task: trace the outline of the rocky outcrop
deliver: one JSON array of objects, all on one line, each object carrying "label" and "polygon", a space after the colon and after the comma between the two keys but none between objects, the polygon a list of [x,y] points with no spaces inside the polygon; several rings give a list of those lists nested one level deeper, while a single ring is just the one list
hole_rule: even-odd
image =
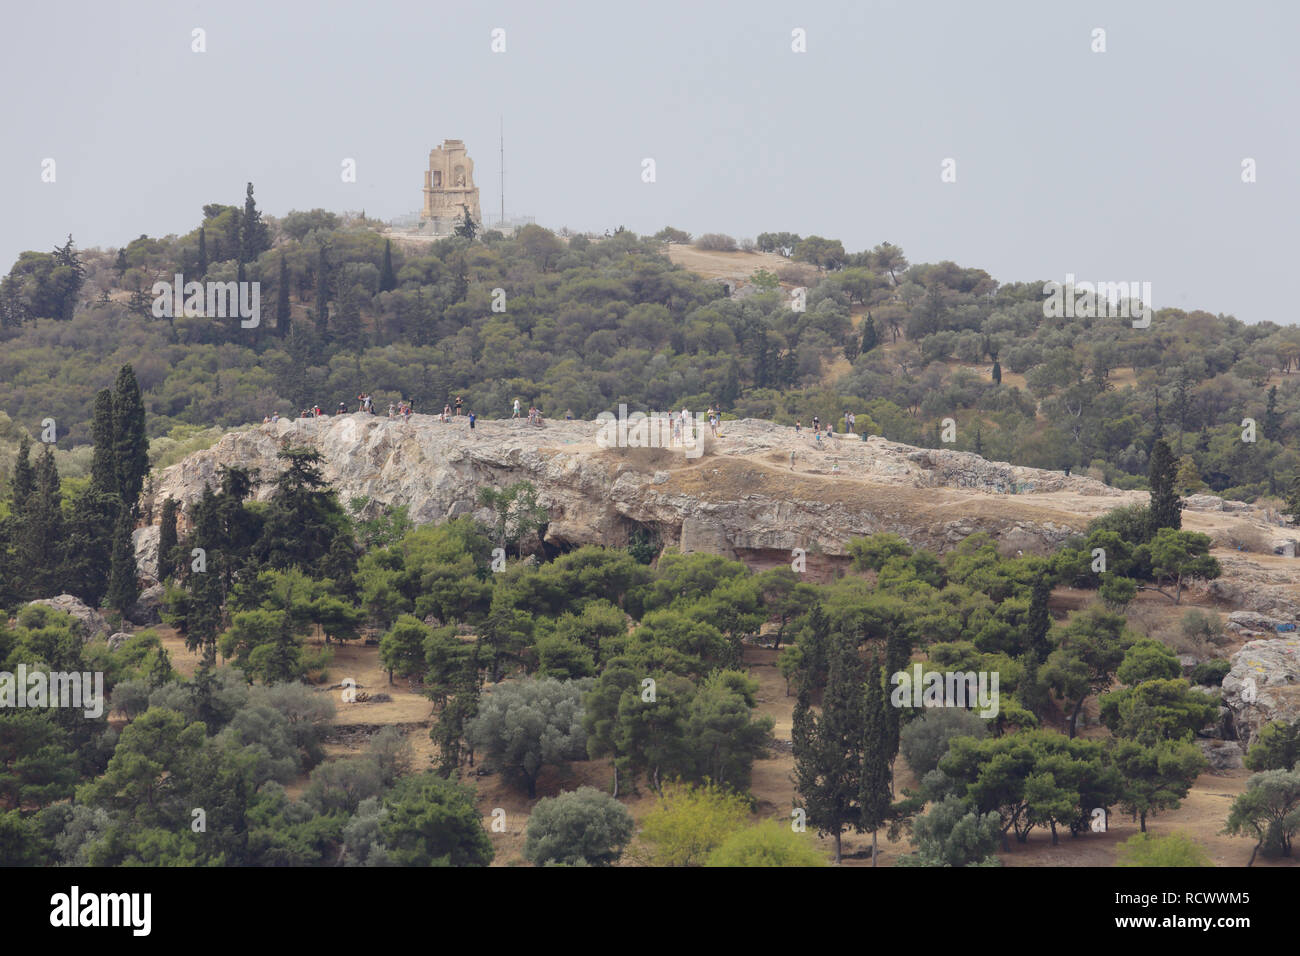
[{"label": "rocky outcrop", "polygon": [[1212,740],[1198,740],[1197,742],[1208,761],[1210,772],[1215,773],[1223,773],[1242,769],[1244,765],[1244,755],[1240,744],[1232,741]]},{"label": "rocky outcrop", "polygon": [[[388,505],[407,505],[415,523],[438,522],[461,514],[488,515],[475,504],[478,489],[531,480],[552,517],[545,536],[549,545],[623,544],[637,528],[653,529],[667,545],[744,557],[803,548],[827,556],[844,556],[849,537],[885,530],[897,532],[917,546],[945,549],[975,531],[987,531],[1013,550],[1048,550],[1086,523],[1034,500],[1045,492],[1067,491],[1106,500],[1096,510],[1124,501],[1126,494],[1089,479],[990,462],[972,453],[914,448],[877,438],[837,437],[816,443],[805,433],[755,420],[724,423],[721,436],[698,458],[688,458],[680,448],[600,448],[596,422],[552,422],[539,429],[521,420],[481,421],[472,432],[464,419],[442,424],[435,416],[414,415],[409,422],[358,413],[317,419],[289,419],[227,434],[216,445],[164,470],[154,483],[153,505],[172,495],[181,503],[181,530],[205,484],[217,485],[219,466],[235,462],[260,474],[254,497],[268,499],[280,467],[275,456],[283,444],[309,446],[323,453],[323,472],[344,501],[363,496]],[[147,580],[156,576],[157,526],[136,530],[137,565]],[[998,501],[991,508],[972,510],[963,506],[973,493]],[[796,451],[795,469],[789,467],[790,451]]]},{"label": "rocky outcrop", "polygon": [[71,594],[61,594],[52,598],[34,600],[29,604],[46,606],[58,611],[66,612],[72,617],[75,629],[84,642],[107,636],[110,629],[104,617]]},{"label": "rocky outcrop", "polygon": [[154,584],[143,590],[127,611],[125,616],[133,624],[143,627],[151,626],[161,623],[161,614],[165,589],[162,584]]},{"label": "rocky outcrop", "polygon": [[1237,738],[1246,752],[1255,741],[1262,726],[1274,721],[1293,723],[1300,718],[1300,637],[1257,640],[1249,642],[1231,658],[1232,668],[1222,683],[1223,703],[1232,711],[1232,722]]},{"label": "rocky outcrop", "polygon": [[[1146,493],[1121,491],[1089,478],[989,461],[978,455],[947,449],[922,449],[882,439],[840,435],[817,442],[808,433],[758,420],[725,421],[716,440],[709,436],[701,455],[688,458],[681,448],[606,448],[597,443],[598,422],[552,421],[539,429],[522,420],[480,421],[472,432],[465,418],[442,424],[435,416],[415,415],[408,422],[355,413],[317,419],[290,419],[235,431],[156,476],[145,513],[160,514],[160,502],[170,495],[181,503],[180,530],[184,534],[191,508],[206,484],[217,485],[222,464],[236,464],[257,471],[256,499],[269,499],[281,466],[275,456],[283,445],[307,446],[322,452],[324,474],[344,502],[359,496],[387,505],[406,505],[416,523],[437,522],[461,515],[490,516],[476,504],[479,489],[529,480],[550,515],[545,544],[559,549],[591,543],[622,546],[639,528],[654,531],[665,545],[741,558],[756,568],[790,563],[795,548],[805,550],[809,577],[825,576],[846,561],[848,539],[881,531],[896,532],[914,545],[945,552],[978,531],[992,535],[1004,553],[1046,553],[1113,506],[1147,501]],[[1242,607],[1287,614],[1296,581],[1290,569],[1269,568],[1278,585],[1264,584],[1244,553],[1232,552],[1252,583],[1212,582],[1226,598],[1228,589],[1239,588]],[[157,526],[136,531],[137,564],[146,581],[156,576]],[[1244,517],[1214,512],[1202,522],[1251,523],[1259,531],[1268,524],[1248,510]]]}]

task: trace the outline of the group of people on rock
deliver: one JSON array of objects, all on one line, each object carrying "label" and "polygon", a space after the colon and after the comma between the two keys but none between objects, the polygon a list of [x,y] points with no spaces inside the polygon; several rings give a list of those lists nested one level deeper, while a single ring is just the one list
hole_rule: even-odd
[{"label": "group of people on rock", "polygon": [[[540,406],[534,405],[529,407],[527,415],[527,420],[530,425],[540,426],[543,425],[543,418]],[[521,417],[521,403],[520,399],[516,397],[513,402],[512,413],[512,420],[517,419]],[[568,417],[572,418],[572,413],[568,412]]]}]

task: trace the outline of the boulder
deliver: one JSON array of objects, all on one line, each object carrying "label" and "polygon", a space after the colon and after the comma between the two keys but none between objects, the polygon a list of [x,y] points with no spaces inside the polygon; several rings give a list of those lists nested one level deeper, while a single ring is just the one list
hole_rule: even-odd
[{"label": "boulder", "polygon": [[1284,619],[1253,611],[1233,611],[1228,616],[1227,628],[1239,633],[1249,635],[1270,635],[1278,633],[1278,628],[1293,623]]},{"label": "boulder", "polygon": [[161,614],[165,589],[161,582],[150,586],[143,591],[127,611],[125,616],[135,625],[145,627],[161,623]]},{"label": "boulder", "polygon": [[107,643],[109,650],[118,650],[124,643],[130,639],[132,635],[128,632],[116,632],[109,637]]},{"label": "boulder", "polygon": [[111,631],[104,617],[71,594],[61,594],[52,598],[34,600],[29,604],[46,606],[58,611],[66,612],[73,618],[75,630],[85,642],[107,636]]},{"label": "boulder", "polygon": [[1263,726],[1274,721],[1293,723],[1300,718],[1300,637],[1260,639],[1249,642],[1231,658],[1232,668],[1222,683],[1223,702],[1231,711],[1235,735],[1246,751],[1255,742]]},{"label": "boulder", "polygon": [[1209,763],[1210,773],[1223,773],[1243,769],[1244,765],[1244,754],[1242,748],[1237,742],[1216,740],[1198,740],[1197,742]]}]

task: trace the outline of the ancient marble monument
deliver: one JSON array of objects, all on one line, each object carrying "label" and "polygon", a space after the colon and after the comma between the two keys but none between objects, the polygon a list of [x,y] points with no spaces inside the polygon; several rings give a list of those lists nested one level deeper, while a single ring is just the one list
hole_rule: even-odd
[{"label": "ancient marble monument", "polygon": [[479,200],[479,191],[473,180],[473,160],[469,158],[463,141],[456,139],[446,139],[442,145],[430,151],[429,168],[424,175],[424,198],[421,216],[421,230],[428,229],[439,234],[450,233],[462,218],[467,207],[470,216],[477,224],[482,222]]}]

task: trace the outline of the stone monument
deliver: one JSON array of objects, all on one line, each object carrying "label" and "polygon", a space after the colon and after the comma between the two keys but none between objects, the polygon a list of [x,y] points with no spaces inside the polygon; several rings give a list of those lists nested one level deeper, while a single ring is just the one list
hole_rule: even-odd
[{"label": "stone monument", "polygon": [[424,175],[424,198],[421,216],[421,231],[428,229],[438,234],[450,234],[467,210],[475,223],[482,224],[479,200],[479,191],[473,180],[473,160],[469,158],[463,141],[456,139],[446,139],[443,144],[430,152],[429,168]]}]

